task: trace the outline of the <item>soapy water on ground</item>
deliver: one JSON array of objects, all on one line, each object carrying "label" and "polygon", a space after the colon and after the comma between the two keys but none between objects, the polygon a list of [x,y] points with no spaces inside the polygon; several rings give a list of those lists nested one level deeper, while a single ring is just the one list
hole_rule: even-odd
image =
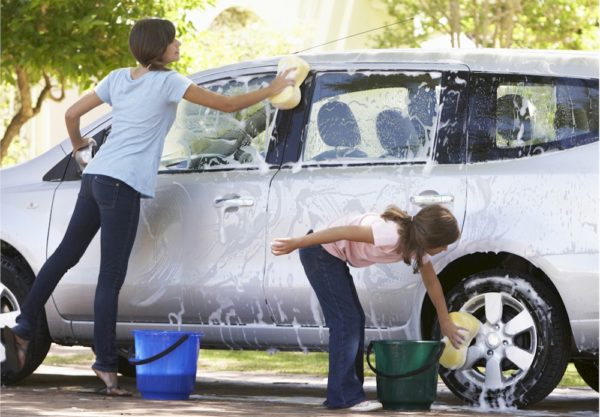
[{"label": "soapy water on ground", "polygon": [[[590,389],[557,389],[550,397],[553,405],[549,405],[551,401],[546,401],[538,404],[532,409],[519,409],[513,408],[495,409],[458,404],[458,400],[451,395],[445,387],[438,385],[438,398],[431,406],[431,414],[441,416],[445,415],[476,416],[486,415],[503,416],[536,417],[553,417],[558,416],[581,417],[598,417],[598,408],[587,410],[570,410],[568,405],[564,406],[562,402],[574,404],[585,401],[589,403],[595,396]],[[325,398],[314,396],[290,395],[218,395],[194,394],[190,396],[190,400],[207,401],[223,401],[240,403],[257,402],[276,404],[283,404],[303,406],[320,406]],[[375,389],[374,381],[366,381],[366,391],[372,393]],[[418,415],[426,415],[428,412],[418,412]],[[284,384],[274,383],[279,386]],[[322,385],[327,383],[323,380]]]}]

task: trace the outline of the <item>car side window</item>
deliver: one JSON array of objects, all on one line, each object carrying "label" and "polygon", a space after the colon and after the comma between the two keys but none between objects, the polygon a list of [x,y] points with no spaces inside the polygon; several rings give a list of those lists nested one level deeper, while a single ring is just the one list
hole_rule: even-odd
[{"label": "car side window", "polygon": [[527,76],[495,76],[479,74],[473,77],[472,95],[469,101],[470,116],[469,129],[469,158],[471,162],[516,158],[535,155],[550,151],[569,148],[598,140],[598,82],[593,80]]},{"label": "car side window", "polygon": [[306,131],[303,161],[363,161],[367,159],[402,161],[426,160],[431,154],[436,128],[438,106],[441,89],[441,73],[431,72],[414,72],[371,71],[354,73],[340,72],[317,73],[315,89]]},{"label": "car side window", "polygon": [[[264,160],[275,111],[269,104],[260,103],[234,113],[226,113],[182,100],[179,104],[175,121],[166,138],[162,156],[160,170],[202,170],[241,166],[246,167],[259,166]],[[265,86],[272,81],[274,75],[263,75],[258,75],[222,80],[205,84],[202,87],[224,95],[236,95],[250,92]]]},{"label": "car side window", "polygon": [[[51,182],[70,181],[76,181],[81,180],[82,172],[79,166],[76,162],[71,153],[69,153],[43,176],[43,181]],[[103,144],[111,130],[111,126],[109,126],[96,133],[93,137],[97,144],[96,153]]]}]

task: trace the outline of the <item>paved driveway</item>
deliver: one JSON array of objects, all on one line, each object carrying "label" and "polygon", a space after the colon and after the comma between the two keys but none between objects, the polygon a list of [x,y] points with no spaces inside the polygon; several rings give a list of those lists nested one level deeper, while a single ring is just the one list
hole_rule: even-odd
[{"label": "paved driveway", "polygon": [[[287,417],[364,415],[364,413],[353,413],[326,410],[320,406],[325,394],[326,381],[322,378],[222,372],[206,374],[199,369],[195,392],[188,401],[151,401],[142,399],[135,387],[135,379],[121,378],[122,386],[137,393],[131,398],[112,398],[92,394],[93,390],[101,385],[88,367],[52,367],[43,365],[31,376],[18,386],[2,388],[0,396],[0,413],[1,417],[24,416],[78,416],[202,416],[209,417],[268,416]],[[441,383],[438,387],[438,398],[429,413],[382,411],[368,414],[390,416],[421,416],[425,415],[445,417],[466,416],[504,416],[513,415],[529,417],[589,417],[598,416],[598,393],[587,388],[557,389],[546,399],[529,410],[512,410],[494,411],[462,405]],[[368,379],[365,385],[369,396],[375,399],[376,391],[374,379]]]},{"label": "paved driveway", "polygon": [[[114,398],[96,395],[92,391],[102,386],[88,366],[63,366],[59,367],[42,365],[35,373],[17,386],[3,387],[0,392],[0,417],[23,416],[59,416],[63,417],[78,416],[197,416],[210,417],[265,416],[289,417],[366,415],[363,413],[349,413],[341,410],[331,411],[324,409],[321,404],[325,396],[326,380],[320,377],[292,376],[253,373],[213,372],[198,370],[195,390],[189,401],[151,401],[142,399],[137,391],[134,378],[120,378],[121,385],[135,393],[131,398]],[[467,406],[461,403],[441,382],[438,386],[438,396],[430,412],[408,412],[380,411],[367,414],[387,416],[433,416],[446,417],[469,416],[580,417],[598,417],[598,393],[587,388],[557,389],[542,402],[526,410],[492,410]],[[64,356],[80,353],[89,353],[89,348],[53,346],[50,354]],[[369,397],[376,399],[375,378],[366,378],[365,388]]]}]

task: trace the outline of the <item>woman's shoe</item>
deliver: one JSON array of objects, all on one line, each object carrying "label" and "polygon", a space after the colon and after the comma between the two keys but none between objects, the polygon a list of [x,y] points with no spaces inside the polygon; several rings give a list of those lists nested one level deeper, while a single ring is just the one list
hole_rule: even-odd
[{"label": "woman's shoe", "polygon": [[5,367],[10,367],[9,371],[13,373],[17,373],[21,371],[25,365],[27,357],[27,353],[29,342],[21,338],[13,332],[11,328],[6,325],[2,330],[2,334],[1,336],[2,342],[5,348],[6,358]]},{"label": "woman's shoe", "polygon": [[96,375],[106,386],[95,391],[96,394],[107,396],[122,397],[127,397],[132,396],[132,393],[127,390],[120,388],[117,383],[117,372],[107,372],[98,370],[92,367],[92,369]]}]

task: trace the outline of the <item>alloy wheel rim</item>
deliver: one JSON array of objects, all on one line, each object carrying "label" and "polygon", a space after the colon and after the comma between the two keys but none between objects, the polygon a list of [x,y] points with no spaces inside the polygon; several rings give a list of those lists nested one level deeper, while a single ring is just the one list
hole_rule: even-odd
[{"label": "alloy wheel rim", "polygon": [[467,359],[461,372],[466,379],[485,390],[490,389],[497,390],[513,386],[527,374],[533,362],[537,348],[537,332],[534,319],[525,304],[509,294],[501,292],[489,292],[472,297],[462,306],[461,310],[472,314],[482,322],[480,331],[467,350]]},{"label": "alloy wheel rim", "polygon": [[[11,290],[2,283],[0,283],[0,329],[6,326],[11,327],[16,326],[16,319],[20,312],[20,307],[17,299]],[[4,345],[0,343],[0,362],[6,360],[6,354]]]}]

